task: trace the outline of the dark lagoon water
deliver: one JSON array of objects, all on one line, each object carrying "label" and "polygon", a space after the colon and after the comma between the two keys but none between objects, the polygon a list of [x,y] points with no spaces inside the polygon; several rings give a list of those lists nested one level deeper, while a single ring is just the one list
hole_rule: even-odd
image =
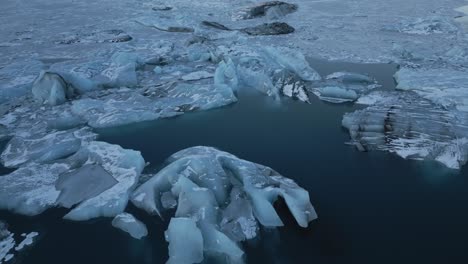
[{"label": "dark lagoon water", "polygon": [[[278,102],[253,92],[240,91],[238,103],[228,107],[205,112],[188,114],[177,118],[144,123],[115,129],[99,131],[101,140],[141,151],[146,161],[150,162],[147,172],[156,171],[169,155],[184,148],[200,145],[214,146],[248,160],[270,166],[285,176],[293,179],[310,193],[311,200],[319,216],[307,229],[299,228],[283,203],[276,205],[287,227],[274,230],[263,230],[261,238],[244,245],[249,263],[468,263],[468,168],[455,172],[431,162],[407,161],[391,154],[380,152],[361,153],[344,144],[348,139],[348,134],[341,126],[342,114],[360,108],[351,104],[339,105],[328,104],[313,98],[310,105],[286,99]],[[39,231],[41,235],[37,243],[19,256],[16,261],[23,264],[142,263],[165,263],[168,257],[164,233],[168,223],[139,211],[130,205],[129,210],[148,225],[149,237],[139,241],[112,227],[109,219],[104,218],[86,222],[71,222],[60,219],[66,211],[52,210],[38,217],[23,217],[0,210],[0,219],[5,219],[13,232]],[[367,73],[376,78],[388,89],[394,88],[392,76],[396,69],[395,65],[387,64],[371,65],[325,62],[311,59],[311,64],[323,75],[342,70]]]}]

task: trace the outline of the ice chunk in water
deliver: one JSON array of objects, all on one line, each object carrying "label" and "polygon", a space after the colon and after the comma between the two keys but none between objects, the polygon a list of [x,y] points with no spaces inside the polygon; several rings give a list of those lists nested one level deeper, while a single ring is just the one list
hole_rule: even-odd
[{"label": "ice chunk in water", "polygon": [[379,86],[375,80],[366,75],[348,72],[336,72],[326,76],[325,80],[320,83],[315,84],[308,89],[320,99],[332,103],[338,103],[351,102],[356,100]]},{"label": "ice chunk in water", "polygon": [[468,161],[468,113],[452,109],[446,109],[436,105],[410,92],[388,92],[380,99],[376,99],[373,105],[365,109],[346,114],[341,124],[348,129],[353,143],[362,150],[380,150],[392,152],[404,158],[420,160],[424,159],[437,161],[452,169],[458,169]]},{"label": "ice chunk in water", "polygon": [[[220,257],[229,259],[231,264],[241,262],[243,253],[237,242],[253,238],[257,235],[258,222],[267,227],[283,226],[282,222],[274,209],[273,204],[279,196],[283,197],[298,224],[303,227],[307,227],[309,222],[317,217],[313,207],[310,203],[308,192],[299,187],[294,181],[283,177],[270,168],[240,159],[228,153],[207,147],[194,147],[174,153],[168,160],[169,164],[158,173],[139,187],[132,195],[132,203],[151,214],[160,214],[168,208],[163,202],[163,196],[167,196],[169,192],[178,199],[175,215],[172,220],[183,218],[190,219],[201,232],[204,243],[202,252],[207,256],[216,258]],[[170,255],[174,256],[185,253],[176,251],[182,249],[170,248]],[[176,233],[169,227],[173,239],[182,234]]]},{"label": "ice chunk in water", "polygon": [[34,240],[34,238],[38,236],[40,234],[37,232],[32,232],[28,234],[23,234],[20,236],[24,237],[23,241],[21,241],[15,249],[16,251],[20,251],[24,249],[24,248],[33,244]]},{"label": "ice chunk in water", "polygon": [[332,86],[326,86],[324,87],[316,88],[314,93],[322,100],[334,103],[340,103],[344,102],[355,101],[358,97],[357,93],[353,90],[348,89],[340,87]]},{"label": "ice chunk in water", "polygon": [[60,191],[60,195],[57,200],[57,203],[63,207],[70,208],[74,205],[83,201],[94,197],[109,189],[118,183],[112,176],[99,165],[93,164],[87,164],[79,168],[74,171],[60,175],[55,185],[56,189]]},{"label": "ice chunk in water", "polygon": [[146,226],[132,215],[128,213],[121,213],[116,216],[112,221],[112,225],[115,227],[120,229],[129,234],[134,238],[136,239],[140,239],[148,235],[148,232]]},{"label": "ice chunk in water", "polygon": [[168,229],[165,234],[166,239],[169,243],[169,259],[167,263],[173,264],[190,263],[200,263],[203,259],[203,237],[194,220],[187,218],[172,218],[169,225]]}]

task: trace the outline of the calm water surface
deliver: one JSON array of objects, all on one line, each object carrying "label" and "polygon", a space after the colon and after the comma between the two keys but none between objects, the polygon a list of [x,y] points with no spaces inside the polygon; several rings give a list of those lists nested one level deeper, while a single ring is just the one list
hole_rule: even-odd
[{"label": "calm water surface", "polygon": [[[319,217],[308,229],[299,229],[283,203],[277,206],[287,227],[274,230],[263,230],[260,239],[244,244],[248,263],[468,263],[468,168],[458,172],[448,170],[435,163],[407,161],[390,154],[381,152],[361,153],[344,144],[349,138],[340,125],[343,114],[360,108],[349,104],[341,105],[328,104],[313,98],[310,105],[290,100],[276,102],[255,92],[240,91],[238,103],[228,107],[205,112],[188,114],[177,118],[144,123],[115,129],[99,131],[101,140],[141,151],[146,161],[150,162],[147,172],[157,171],[166,158],[175,152],[188,147],[200,145],[214,146],[248,160],[270,166],[308,190]],[[101,219],[80,223],[60,220],[66,211],[51,210],[41,216],[29,218],[0,211],[0,218],[8,221],[13,232],[40,231],[40,240],[16,259],[17,263],[31,264],[136,263],[166,263],[168,252],[163,233],[169,223],[147,215],[130,206],[128,210],[147,223],[150,236],[138,242],[110,225],[111,219]],[[311,64],[323,75],[341,70],[371,74],[387,89],[394,89],[392,76],[397,66],[388,64],[370,65],[325,62],[311,59]]]}]

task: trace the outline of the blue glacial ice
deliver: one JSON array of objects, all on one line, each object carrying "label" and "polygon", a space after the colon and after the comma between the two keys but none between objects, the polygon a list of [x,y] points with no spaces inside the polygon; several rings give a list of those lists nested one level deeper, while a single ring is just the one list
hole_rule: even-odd
[{"label": "blue glacial ice", "polygon": [[146,227],[142,222],[137,219],[132,215],[128,213],[121,213],[114,217],[112,221],[112,225],[117,228],[127,233],[131,236],[136,239],[140,239],[148,235],[148,231]]},{"label": "blue glacial ice", "polygon": [[[270,168],[240,159],[228,153],[208,147],[193,147],[175,153],[167,160],[168,165],[150,179],[136,189],[132,195],[131,203],[153,215],[160,215],[168,209],[166,205],[169,191],[176,200],[176,211],[167,232],[167,238],[170,243],[170,261],[180,258],[193,258],[200,261],[200,243],[198,239],[190,242],[192,250],[188,256],[186,251],[181,251],[184,246],[180,245],[181,233],[170,227],[178,225],[182,226],[195,234],[200,233],[203,244],[202,252],[205,257],[221,256],[224,260],[228,259],[230,263],[240,263],[243,253],[238,242],[253,238],[257,236],[259,225],[271,228],[284,225],[272,205],[278,198],[282,197],[299,225],[306,228],[309,222],[317,218],[315,211],[310,202],[308,192],[301,188],[293,181],[280,175]],[[214,241],[224,241],[218,244]]]}]

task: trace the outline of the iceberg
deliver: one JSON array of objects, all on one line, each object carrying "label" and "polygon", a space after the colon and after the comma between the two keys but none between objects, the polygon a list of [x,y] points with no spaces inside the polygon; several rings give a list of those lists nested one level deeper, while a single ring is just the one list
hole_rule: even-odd
[{"label": "iceberg", "polygon": [[[134,205],[152,215],[160,215],[171,207],[166,206],[168,193],[177,200],[175,213],[168,230],[166,236],[170,244],[170,262],[175,261],[180,258],[200,262],[206,257],[227,259],[229,263],[240,263],[244,254],[238,243],[256,237],[259,224],[270,228],[284,225],[272,205],[278,198],[282,197],[299,225],[306,228],[309,222],[317,218],[315,211],[310,203],[308,192],[298,186],[293,180],[285,178],[270,168],[240,159],[228,153],[209,147],[193,147],[177,152],[167,159],[167,165],[159,172],[140,186],[133,192],[131,200]],[[185,245],[191,251],[185,252],[181,244],[187,232],[198,238],[194,241],[186,241],[191,245]]]},{"label": "iceberg", "polygon": [[325,77],[325,79],[320,83],[315,84],[309,88],[309,91],[317,96],[321,100],[333,103],[353,102],[357,100],[379,86],[375,80],[366,75],[349,72],[335,72]]},{"label": "iceberg", "polygon": [[362,150],[378,150],[391,152],[408,159],[437,161],[452,169],[460,169],[468,160],[468,113],[452,109],[446,109],[431,102],[411,92],[388,92],[383,96],[373,95],[372,100],[365,100],[372,104],[365,109],[345,114],[341,124],[349,131],[351,138],[351,143]]},{"label": "iceberg", "polygon": [[123,230],[121,231],[127,232],[131,236],[136,239],[140,239],[148,235],[148,232],[146,226],[132,215],[128,213],[122,213],[115,216],[115,217],[112,221],[112,225],[117,228]]}]

